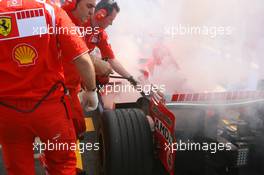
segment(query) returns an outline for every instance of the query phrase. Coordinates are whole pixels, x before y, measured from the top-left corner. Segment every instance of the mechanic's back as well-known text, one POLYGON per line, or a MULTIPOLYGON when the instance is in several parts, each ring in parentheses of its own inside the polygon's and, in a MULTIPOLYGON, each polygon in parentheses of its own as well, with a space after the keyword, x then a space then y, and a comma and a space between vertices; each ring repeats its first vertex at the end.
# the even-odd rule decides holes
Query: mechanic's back
POLYGON ((1 2, 0 11, 0 47, 1 53, 0 70, 1 74, 0 79, 0 98, 14 98, 18 97, 33 98, 40 97, 57 81, 63 79, 60 62, 58 58, 58 49, 57 44, 59 43, 64 50, 65 54, 71 55, 70 58, 78 55, 71 53, 73 49, 64 42, 69 41, 69 37, 65 35, 51 35, 47 34, 48 26, 53 27, 59 24, 62 17, 62 13, 57 13, 58 9, 46 3, 37 3, 34 1, 21 1, 22 5, 12 5, 12 1, 7 1, 5 0, 1 2))
MULTIPOLYGON (((76 142, 74 130, 67 105, 67 99, 63 92, 62 84, 63 78, 62 61, 74 61, 79 71, 85 66, 86 75, 83 70, 83 76, 87 85, 92 89, 95 88, 94 69, 87 53, 88 50, 85 44, 77 35, 61 34, 48 34, 48 27, 61 27, 70 28, 74 26, 64 11, 57 7, 43 1, 15 0, 2 0, 0 3, 0 48, 1 52, 0 61, 0 143, 2 147, 5 166, 9 175, 33 175, 35 170, 34 166, 33 147, 34 137, 38 135, 43 143, 52 142, 56 143, 71 144, 76 142), (58 46, 63 53, 68 55, 69 60, 60 60, 59 55, 58 46)), ((75 170, 76 160, 74 151, 70 150, 46 150, 45 154, 47 162, 49 174, 59 174, 63 175, 76 174, 75 170)))

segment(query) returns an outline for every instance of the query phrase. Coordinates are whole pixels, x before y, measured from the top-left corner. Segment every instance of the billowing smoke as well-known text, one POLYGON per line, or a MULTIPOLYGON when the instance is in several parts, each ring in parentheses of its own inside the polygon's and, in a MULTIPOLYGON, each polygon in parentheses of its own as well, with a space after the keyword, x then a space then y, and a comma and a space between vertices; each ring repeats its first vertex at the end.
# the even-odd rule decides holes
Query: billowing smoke
POLYGON ((250 1, 246 0, 204 0, 200 1, 192 0, 141 0, 125 1, 117 0, 122 10, 114 22, 113 26, 109 27, 109 33, 112 45, 118 59, 137 77, 143 78, 139 70, 147 70, 148 81, 155 84, 165 84, 167 92, 171 93, 178 91, 200 91, 250 89, 255 89, 258 80, 264 77, 263 64, 264 36, 263 32, 264 24, 264 0, 254 0, 250 1))

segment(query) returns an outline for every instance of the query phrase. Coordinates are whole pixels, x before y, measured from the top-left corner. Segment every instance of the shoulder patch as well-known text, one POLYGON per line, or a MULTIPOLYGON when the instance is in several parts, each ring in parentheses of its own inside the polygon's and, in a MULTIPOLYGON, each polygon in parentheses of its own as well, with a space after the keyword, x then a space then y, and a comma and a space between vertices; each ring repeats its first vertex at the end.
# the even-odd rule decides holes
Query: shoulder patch
POLYGON ((3 40, 7 40, 11 39, 27 37, 39 35, 43 35, 48 33, 48 32, 47 24, 44 12, 45 14, 43 7, 38 9, 22 10, 20 11, 4 13, 0 13, 0 41, 3 40))

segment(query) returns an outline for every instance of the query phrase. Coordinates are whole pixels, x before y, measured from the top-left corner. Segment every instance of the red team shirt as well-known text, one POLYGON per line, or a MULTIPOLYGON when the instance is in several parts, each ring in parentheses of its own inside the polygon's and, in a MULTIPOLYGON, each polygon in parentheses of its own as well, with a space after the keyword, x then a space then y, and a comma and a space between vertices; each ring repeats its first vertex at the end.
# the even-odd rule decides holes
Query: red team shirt
MULTIPOLYGON (((23 3, 13 5, 7 0, 2 0, 0 3, 0 48, 1 52, 0 61, 0 99, 11 98, 39 98, 46 94, 51 87, 59 80, 64 80, 63 71, 61 61, 66 62, 70 62, 88 51, 86 44, 79 38, 77 34, 47 34, 48 26, 53 27, 60 27, 69 28, 74 27, 74 25, 66 13, 58 7, 45 3, 32 3, 32 1, 23 1, 23 3), (63 54, 68 55, 61 60, 58 50, 61 50, 63 54), (28 10, 23 10, 26 6, 28 10)), ((62 94, 61 90, 57 95, 57 96, 62 94)))
MULTIPOLYGON (((89 35, 86 36, 85 40, 88 47, 91 53, 95 48, 96 47, 98 47, 100 51, 102 59, 103 58, 114 59, 115 57, 115 56, 111 47, 111 46, 108 41, 108 36, 104 29, 100 28, 96 30, 95 31, 93 34, 89 35)), ((85 26, 86 27, 91 27, 91 20, 89 20, 85 26)))
MULTIPOLYGON (((107 33, 103 29, 99 28, 93 32, 87 33, 83 39, 86 43, 89 50, 89 54, 91 52, 97 47, 99 48, 101 55, 102 58, 114 59, 115 57, 110 44, 109 45, 107 33)), ((66 62, 63 64, 65 74, 66 82, 66 86, 71 89, 73 89, 77 91, 80 89, 80 85, 81 79, 78 72, 77 71, 76 67, 72 66, 72 63, 66 62)), ((71 12, 67 11, 67 13, 72 20, 75 25, 78 26, 82 26, 81 22, 75 17, 73 16, 71 12)), ((88 23, 83 26, 84 27, 91 27, 91 23, 89 20, 88 23)))

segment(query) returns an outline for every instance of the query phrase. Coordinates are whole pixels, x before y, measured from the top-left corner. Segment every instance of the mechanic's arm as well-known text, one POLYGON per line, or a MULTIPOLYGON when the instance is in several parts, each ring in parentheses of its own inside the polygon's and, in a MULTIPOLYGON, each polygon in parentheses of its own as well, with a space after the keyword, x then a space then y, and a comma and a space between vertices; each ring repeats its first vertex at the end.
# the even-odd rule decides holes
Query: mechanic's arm
POLYGON ((95 71, 94 66, 88 53, 85 54, 80 56, 73 61, 79 72, 81 77, 85 84, 85 87, 87 91, 94 91, 96 88, 95 71))
POLYGON ((97 46, 100 50, 102 58, 109 58, 107 59, 113 70, 123 77, 127 79, 132 85, 136 86, 137 84, 137 82, 129 72, 124 68, 120 62, 116 59, 110 44, 108 42, 108 36, 106 32, 105 31, 101 33, 101 39, 98 45, 97 46))
POLYGON ((112 69, 120 75, 126 78, 129 78, 131 75, 123 66, 117 59, 108 59, 108 61, 112 67, 112 69))
POLYGON ((98 105, 98 98, 96 90, 95 71, 95 69, 91 59, 88 53, 82 55, 74 60, 73 62, 77 68, 82 79, 84 81, 85 91, 83 91, 81 96, 82 100, 82 104, 85 110, 87 111, 91 111, 96 110, 96 109, 98 105))
POLYGON ((127 78, 127 79, 132 85, 136 86, 137 84, 137 82, 133 77, 123 66, 117 59, 108 59, 108 61, 112 67, 113 70, 123 77, 127 78))
MULTIPOLYGON (((95 72, 93 64, 90 57, 87 52, 88 52, 88 49, 85 43, 81 37, 76 33, 63 33, 59 34, 59 32, 56 36, 56 37, 58 41, 58 45, 61 50, 63 55, 64 55, 64 60, 62 61, 72 61, 75 65, 78 70, 80 75, 84 82, 84 85, 87 91, 86 90, 85 94, 87 98, 85 105, 89 111, 90 110, 94 110, 97 108, 98 102, 98 98, 96 90, 95 76, 95 72)), ((64 10, 55 6, 54 5, 54 10, 56 10, 57 17, 56 20, 56 26, 71 29, 76 26, 72 23, 72 21, 71 20, 64 10)))

